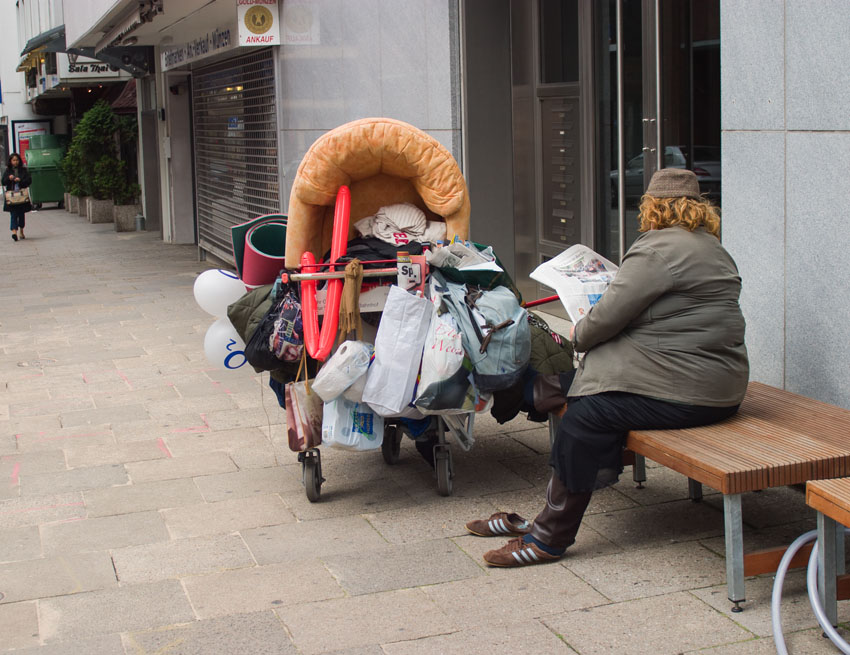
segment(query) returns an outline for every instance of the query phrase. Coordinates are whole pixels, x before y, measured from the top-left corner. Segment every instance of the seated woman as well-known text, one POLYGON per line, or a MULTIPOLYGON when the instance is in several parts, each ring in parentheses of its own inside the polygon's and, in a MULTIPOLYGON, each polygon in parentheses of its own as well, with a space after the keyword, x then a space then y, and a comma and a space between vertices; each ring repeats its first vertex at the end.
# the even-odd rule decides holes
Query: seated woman
POLYGON ((574 541, 593 490, 613 483, 622 470, 621 455, 629 429, 681 429, 713 423, 734 415, 742 401, 747 387, 749 368, 744 338, 745 322, 738 301, 742 284, 735 263, 719 241, 720 222, 716 209, 700 198, 697 178, 690 170, 664 169, 655 173, 640 205, 640 235, 626 254, 616 278, 600 300, 573 329, 571 337, 576 351, 584 354, 577 370, 561 376, 561 385, 568 404, 557 434, 549 462, 554 470, 548 486, 545 505, 532 524, 516 514, 501 513, 466 524, 469 531, 482 536, 515 535, 504 547, 484 553, 484 560, 492 566, 512 567, 558 560, 574 541))

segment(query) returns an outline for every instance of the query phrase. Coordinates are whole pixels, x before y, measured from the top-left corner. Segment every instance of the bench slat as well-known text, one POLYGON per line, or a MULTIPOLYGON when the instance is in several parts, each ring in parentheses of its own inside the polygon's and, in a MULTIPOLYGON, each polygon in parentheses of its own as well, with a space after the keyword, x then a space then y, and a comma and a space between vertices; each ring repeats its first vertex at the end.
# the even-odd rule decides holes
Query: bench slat
POLYGON ((835 479, 814 481, 808 483, 806 489, 806 503, 813 508, 844 526, 850 526, 850 478, 835 479))
POLYGON ((749 386, 744 403, 736 416, 718 424, 683 430, 642 430, 629 433, 625 447, 726 494, 800 483, 810 480, 850 475, 850 411, 753 381, 749 386))

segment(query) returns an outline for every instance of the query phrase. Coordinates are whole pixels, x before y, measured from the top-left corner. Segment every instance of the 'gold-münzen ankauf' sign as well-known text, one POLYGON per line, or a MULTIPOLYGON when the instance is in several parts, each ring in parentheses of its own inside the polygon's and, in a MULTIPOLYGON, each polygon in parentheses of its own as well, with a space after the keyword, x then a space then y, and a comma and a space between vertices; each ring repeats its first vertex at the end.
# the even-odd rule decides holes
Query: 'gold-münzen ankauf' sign
POLYGON ((281 44, 279 21, 280 16, 278 0, 237 0, 239 46, 258 46, 277 45, 281 44))

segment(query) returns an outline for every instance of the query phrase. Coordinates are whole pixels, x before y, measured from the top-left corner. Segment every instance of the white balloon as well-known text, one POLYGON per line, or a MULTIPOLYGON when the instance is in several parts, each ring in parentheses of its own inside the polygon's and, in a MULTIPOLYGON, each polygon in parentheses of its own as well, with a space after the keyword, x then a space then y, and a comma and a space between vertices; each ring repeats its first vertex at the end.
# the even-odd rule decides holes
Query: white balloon
POLYGON ((246 293, 246 287, 234 272, 220 269, 210 269, 202 273, 196 278, 193 289, 195 299, 200 307, 208 313, 219 318, 226 316, 227 306, 235 302, 246 293))
POLYGON ((244 366, 247 360, 244 353, 245 344, 233 326, 227 318, 219 318, 208 328, 204 340, 204 352, 209 361, 220 368, 228 370, 234 370, 244 366))

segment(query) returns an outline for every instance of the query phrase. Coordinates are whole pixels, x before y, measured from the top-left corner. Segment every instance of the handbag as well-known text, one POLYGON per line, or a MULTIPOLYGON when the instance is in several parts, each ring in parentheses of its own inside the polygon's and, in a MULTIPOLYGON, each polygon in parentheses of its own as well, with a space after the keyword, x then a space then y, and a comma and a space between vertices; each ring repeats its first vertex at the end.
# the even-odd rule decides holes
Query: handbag
POLYGON ((247 341, 245 352, 246 360, 257 370, 275 371, 292 367, 300 360, 303 350, 303 334, 300 302, 294 290, 290 288, 283 288, 274 299, 270 308, 247 341))
POLYGON ((5 200, 7 205, 17 205, 30 203, 30 197, 29 188, 23 188, 18 190, 7 190, 5 193, 5 200))
POLYGON ((288 288, 278 306, 278 311, 268 343, 270 349, 278 360, 286 362, 293 362, 298 361, 304 351, 303 336, 303 325, 301 305, 298 295, 294 288, 288 288))
POLYGON ((302 452, 317 447, 322 442, 323 401, 310 387, 308 373, 306 367, 306 350, 305 350, 294 382, 287 383, 285 387, 286 420, 288 441, 290 449, 295 452, 302 452), (298 381, 303 369, 305 374, 305 381, 298 381))

